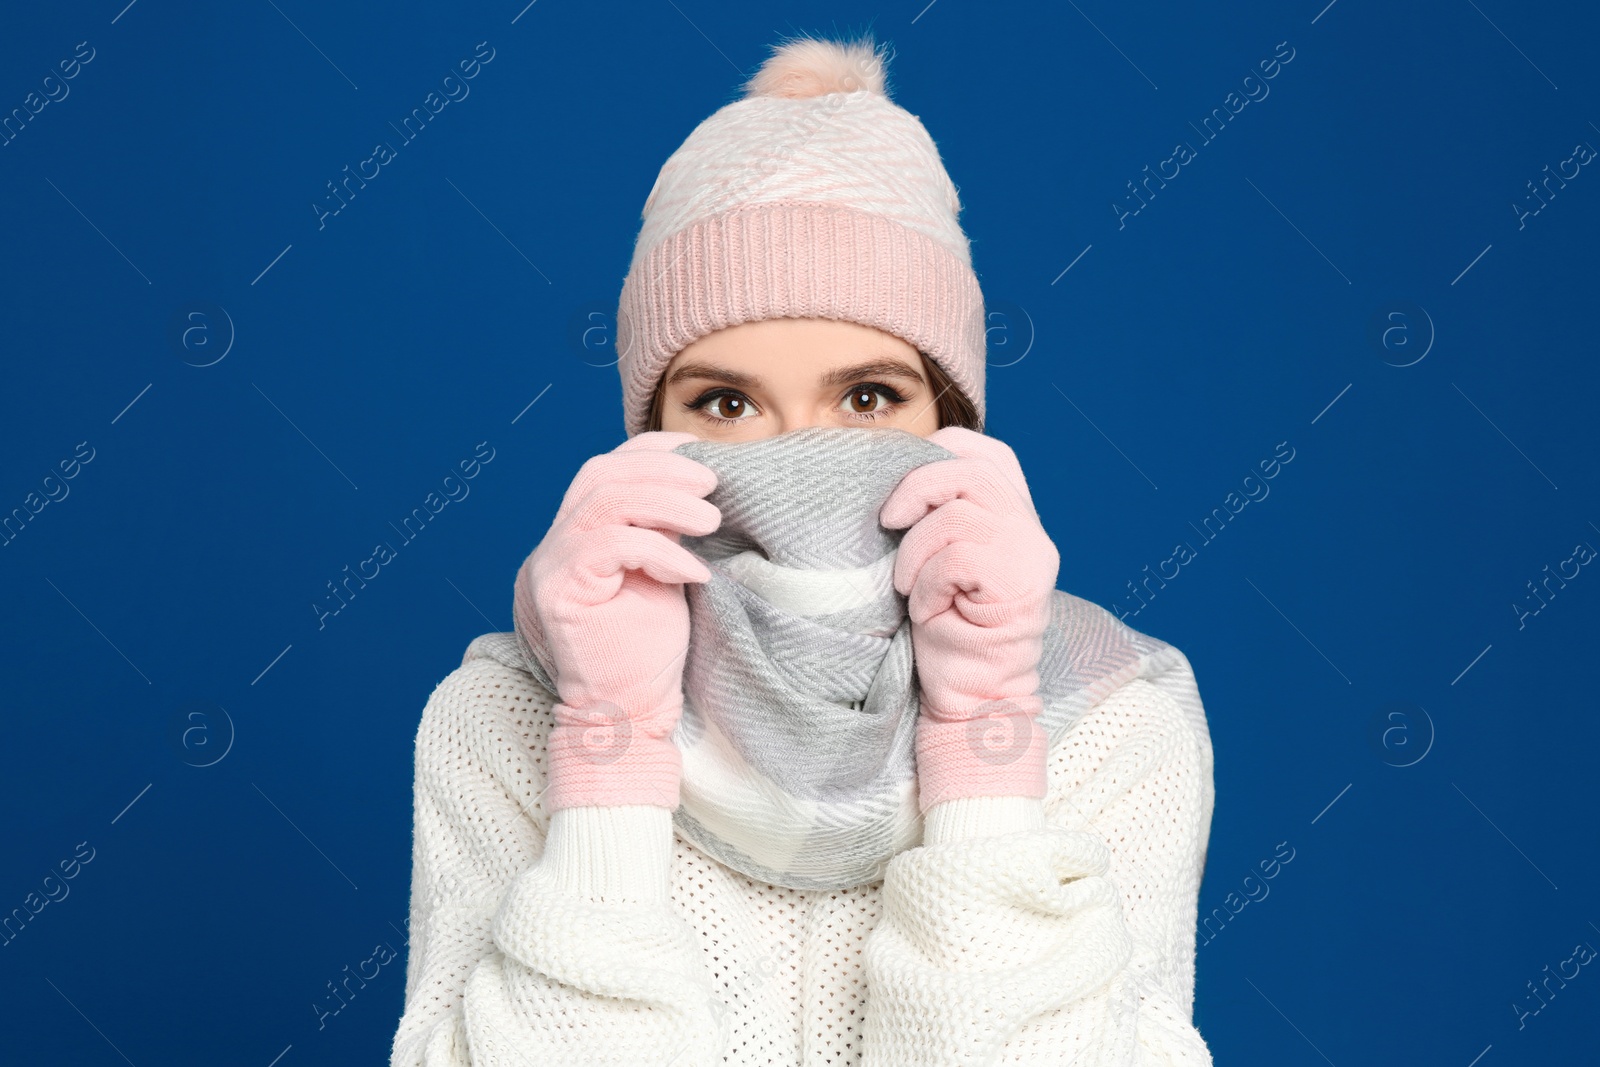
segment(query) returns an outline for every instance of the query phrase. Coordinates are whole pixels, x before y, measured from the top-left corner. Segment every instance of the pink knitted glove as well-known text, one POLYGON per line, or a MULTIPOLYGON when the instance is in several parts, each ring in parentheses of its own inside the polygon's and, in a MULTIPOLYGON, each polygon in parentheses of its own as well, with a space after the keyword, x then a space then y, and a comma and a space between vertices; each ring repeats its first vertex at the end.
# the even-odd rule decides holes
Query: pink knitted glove
POLYGON ((1059 553, 1041 525, 1016 456, 1005 443, 964 428, 947 427, 928 437, 958 457, 926 464, 909 472, 881 508, 880 523, 887 529, 910 528, 901 541, 894 576, 896 589, 907 596, 921 697, 916 746, 921 811, 950 799, 983 796, 1045 796, 1047 740, 1039 724, 1038 665, 1059 564, 1059 553))
POLYGON ((710 580, 708 568, 678 542, 678 534, 706 535, 720 525, 720 510, 703 498, 717 483, 714 471, 669 449, 696 438, 689 433, 657 432, 640 433, 609 453, 588 459, 570 485, 551 527, 518 574, 550 651, 560 698, 548 744, 547 810, 584 806, 652 805, 677 809, 682 761, 670 735, 682 716, 682 669, 691 625, 682 583, 710 580))

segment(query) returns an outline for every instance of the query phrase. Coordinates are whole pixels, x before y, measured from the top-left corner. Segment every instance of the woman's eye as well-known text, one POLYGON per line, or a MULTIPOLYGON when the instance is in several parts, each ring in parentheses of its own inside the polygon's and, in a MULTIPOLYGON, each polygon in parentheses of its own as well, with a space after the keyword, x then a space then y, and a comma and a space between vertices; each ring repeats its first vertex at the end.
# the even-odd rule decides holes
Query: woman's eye
POLYGON ((867 387, 854 389, 844 401, 850 411, 857 414, 868 414, 876 412, 885 406, 889 399, 883 391, 877 388, 867 387))
POLYGON ((747 417, 750 410, 750 403, 744 398, 736 395, 724 394, 711 399, 707 405, 711 414, 716 417, 731 420, 735 420, 747 417))

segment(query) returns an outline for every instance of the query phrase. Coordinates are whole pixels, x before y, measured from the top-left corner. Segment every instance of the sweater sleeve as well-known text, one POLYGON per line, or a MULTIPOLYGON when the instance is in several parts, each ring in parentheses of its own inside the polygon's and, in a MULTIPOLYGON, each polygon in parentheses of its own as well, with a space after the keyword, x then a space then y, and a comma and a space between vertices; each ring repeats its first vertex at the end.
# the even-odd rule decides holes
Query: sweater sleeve
POLYGON ((1089 710, 1055 746, 1050 756, 1049 793, 1042 804, 1022 798, 981 798, 976 802, 947 802, 928 811, 923 845, 896 855, 885 872, 882 915, 864 945, 867 991, 863 1067, 975 1067, 979 1065, 1072 1063, 1077 1067, 1210 1067, 1210 1053, 1192 1022, 1196 912, 1213 796, 1209 734, 1166 691, 1144 679, 1134 679, 1089 710))
POLYGON ((549 700, 521 673, 489 658, 466 662, 436 687, 424 711, 416 742, 410 939, 404 1009, 392 1045, 390 1067, 494 1067, 549 1063, 588 1065, 627 1063, 648 1067, 695 1067, 720 1060, 720 1023, 694 932, 670 907, 671 811, 653 806, 564 809, 547 818, 538 802, 544 791, 543 740, 551 724, 549 700))

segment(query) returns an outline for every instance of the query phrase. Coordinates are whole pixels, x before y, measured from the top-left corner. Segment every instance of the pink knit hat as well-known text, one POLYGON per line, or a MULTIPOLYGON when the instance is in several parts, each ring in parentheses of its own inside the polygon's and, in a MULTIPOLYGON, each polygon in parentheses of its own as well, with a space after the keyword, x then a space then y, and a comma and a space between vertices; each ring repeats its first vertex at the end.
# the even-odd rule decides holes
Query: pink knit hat
POLYGON ((919 119, 888 99, 885 87, 885 60, 868 37, 850 44, 802 37, 780 45, 744 87, 744 96, 706 117, 664 164, 647 199, 617 315, 617 345, 627 434, 645 430, 652 393, 673 356, 696 340, 727 326, 771 318, 826 318, 866 324, 902 338, 940 366, 983 415, 984 408, 985 326, 983 299, 958 216, 962 206, 933 141, 919 119))

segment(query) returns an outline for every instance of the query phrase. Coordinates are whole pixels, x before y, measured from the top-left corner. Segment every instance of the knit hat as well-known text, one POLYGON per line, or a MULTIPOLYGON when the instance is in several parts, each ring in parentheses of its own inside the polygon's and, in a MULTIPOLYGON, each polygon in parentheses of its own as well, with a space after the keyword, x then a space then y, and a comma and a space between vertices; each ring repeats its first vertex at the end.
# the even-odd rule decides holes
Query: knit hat
POLYGON ((706 117, 664 164, 646 201, 617 316, 617 343, 626 429, 630 436, 646 430, 652 394, 669 361, 687 345, 724 327, 771 318, 824 318, 862 323, 902 338, 938 365, 982 414, 984 410, 985 324, 982 293, 971 265, 969 242, 956 219, 962 207, 933 140, 918 118, 891 101, 885 87, 886 59, 867 38, 849 43, 798 37, 779 46, 743 88, 744 96, 706 117))

